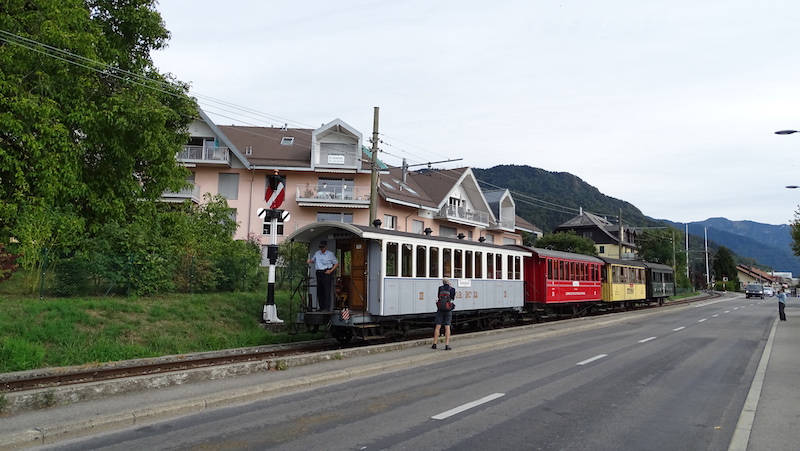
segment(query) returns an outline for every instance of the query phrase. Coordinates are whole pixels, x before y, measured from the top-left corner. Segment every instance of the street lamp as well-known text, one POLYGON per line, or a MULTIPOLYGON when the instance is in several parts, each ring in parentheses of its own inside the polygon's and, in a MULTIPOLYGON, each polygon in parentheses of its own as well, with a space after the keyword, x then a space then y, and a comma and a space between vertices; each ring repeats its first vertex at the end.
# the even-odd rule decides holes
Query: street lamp
POLYGON ((779 130, 781 131, 776 131, 775 134, 782 135, 787 135, 799 132, 796 130, 779 130))

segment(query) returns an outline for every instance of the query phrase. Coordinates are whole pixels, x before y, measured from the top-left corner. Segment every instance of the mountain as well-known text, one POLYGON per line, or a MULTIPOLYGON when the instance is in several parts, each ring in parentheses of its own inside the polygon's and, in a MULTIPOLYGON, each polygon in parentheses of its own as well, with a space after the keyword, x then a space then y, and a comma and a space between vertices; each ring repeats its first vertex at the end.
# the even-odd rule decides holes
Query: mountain
POLYGON ((538 227, 545 233, 550 233, 559 225, 578 215, 581 209, 597 215, 606 217, 613 222, 617 221, 618 214, 622 213, 623 223, 635 226, 659 226, 658 222, 644 215, 638 208, 627 202, 604 195, 596 188, 574 175, 564 172, 551 172, 529 166, 509 165, 503 165, 485 169, 471 169, 485 191, 504 187, 510 190, 516 203, 517 214, 538 227))
MULTIPOLYGON (((708 240, 728 248, 738 255, 752 258, 762 265, 781 272, 790 272, 794 275, 800 274, 800 257, 795 256, 790 248, 792 240, 789 225, 772 225, 759 223, 751 221, 733 221, 723 218, 711 218, 704 221, 689 223, 689 234, 703 236, 703 227, 707 227, 708 240)), ((670 223, 676 227, 683 229, 686 224, 670 223)))
MULTIPOLYGON (((607 217, 614 223, 621 210, 624 224, 641 227, 659 227, 666 223, 685 231, 686 224, 654 219, 646 216, 637 208, 628 202, 607 196, 578 177, 564 172, 551 172, 529 166, 513 165, 502 165, 486 169, 472 169, 475 175, 485 190, 505 188, 510 190, 516 203, 518 215, 542 229, 543 233, 550 233, 559 225, 577 215, 582 210, 607 217)), ((790 271, 794 274, 800 274, 800 258, 793 254, 790 247, 792 240, 789 225, 770 225, 747 221, 733 221, 723 218, 711 218, 705 221, 689 223, 689 234, 702 237, 706 226, 710 248, 716 248, 720 245, 727 247, 748 264, 752 264, 751 259, 776 271, 790 271)))

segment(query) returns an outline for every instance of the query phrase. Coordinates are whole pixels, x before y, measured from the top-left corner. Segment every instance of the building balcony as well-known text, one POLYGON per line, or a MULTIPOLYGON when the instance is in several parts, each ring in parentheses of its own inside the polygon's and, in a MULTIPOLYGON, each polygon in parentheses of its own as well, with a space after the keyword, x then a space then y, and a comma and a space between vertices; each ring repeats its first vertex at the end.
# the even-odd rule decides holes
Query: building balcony
POLYGON ((186 188, 178 192, 165 191, 162 195, 161 200, 165 202, 172 202, 179 203, 189 199, 196 204, 200 203, 202 197, 201 192, 201 188, 198 184, 193 184, 192 187, 186 188))
POLYGON ((231 153, 229 148, 225 147, 190 146, 186 145, 175 157, 181 162, 188 165, 196 164, 211 165, 221 165, 230 166, 231 162, 231 153))
POLYGON ((450 205, 446 205, 435 214, 435 219, 445 219, 449 221, 468 225, 488 227, 489 223, 489 214, 486 212, 473 211, 462 207, 458 207, 450 205))
POLYGON ((493 224, 488 228, 491 230, 496 230, 515 231, 515 219, 502 219, 493 224))
POLYGON ((345 185, 343 186, 314 186, 306 184, 296 185, 296 199, 299 206, 349 206, 353 208, 368 208, 370 201, 370 187, 354 186, 345 185))

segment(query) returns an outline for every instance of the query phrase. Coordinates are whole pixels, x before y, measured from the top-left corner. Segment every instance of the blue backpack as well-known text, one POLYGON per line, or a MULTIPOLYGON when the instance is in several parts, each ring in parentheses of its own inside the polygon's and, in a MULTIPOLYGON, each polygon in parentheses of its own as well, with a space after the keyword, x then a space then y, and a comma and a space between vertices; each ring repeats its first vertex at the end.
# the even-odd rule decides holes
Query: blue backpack
POLYGON ((451 311, 456 307, 452 300, 450 288, 444 285, 439 288, 438 297, 436 303, 438 311, 451 311))

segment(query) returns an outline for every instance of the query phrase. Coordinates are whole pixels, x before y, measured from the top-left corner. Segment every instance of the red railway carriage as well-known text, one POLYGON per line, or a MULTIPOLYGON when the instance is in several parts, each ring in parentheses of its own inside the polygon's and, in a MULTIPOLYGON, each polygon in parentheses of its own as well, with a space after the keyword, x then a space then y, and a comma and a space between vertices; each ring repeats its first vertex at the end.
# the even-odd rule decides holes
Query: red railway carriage
POLYGON ((590 303, 601 301, 602 295, 601 278, 602 260, 592 256, 535 248, 528 248, 531 252, 531 256, 525 258, 524 271, 526 304, 539 304, 539 307, 546 305, 590 303))

